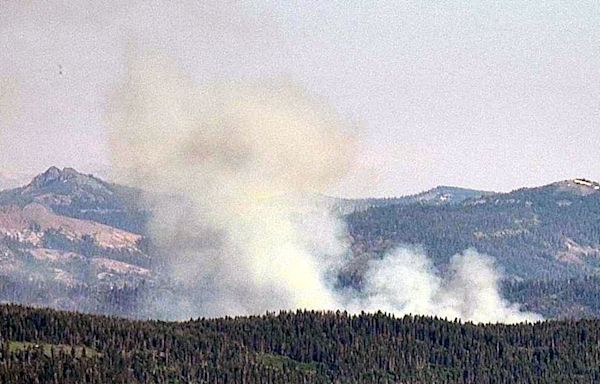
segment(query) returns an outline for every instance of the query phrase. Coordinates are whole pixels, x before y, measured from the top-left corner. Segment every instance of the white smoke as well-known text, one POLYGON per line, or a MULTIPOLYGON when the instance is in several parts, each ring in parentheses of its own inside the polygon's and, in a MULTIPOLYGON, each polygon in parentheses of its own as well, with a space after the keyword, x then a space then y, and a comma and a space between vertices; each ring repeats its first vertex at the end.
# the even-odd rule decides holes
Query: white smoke
POLYGON ((418 314, 433 315, 453 319, 457 318, 477 322, 496 322, 511 323, 542 320, 541 316, 530 312, 522 312, 517 304, 510 304, 500 296, 498 287, 499 277, 494 267, 492 259, 473 250, 468 250, 461 254, 456 255, 451 259, 449 272, 446 278, 436 271, 429 259, 419 250, 404 248, 399 248, 382 259, 371 261, 364 279, 365 285, 359 297, 350 298, 350 306, 353 310, 380 311, 397 314, 418 314))
POLYGON ((184 196, 183 201, 151 201, 155 213, 151 232, 161 248, 170 251, 167 262, 172 278, 199 297, 186 298, 185 303, 193 314, 247 314, 283 308, 302 308, 323 309, 335 307, 336 300, 323 277, 328 267, 340 256, 330 253, 344 251, 337 244, 335 226, 328 225, 326 230, 318 230, 329 218, 312 217, 312 223, 298 230, 297 207, 287 201, 292 195, 322 190, 342 177, 351 160, 352 140, 334 115, 306 97, 300 89, 285 84, 247 85, 227 84, 201 90, 165 60, 157 57, 147 57, 141 60, 132 60, 128 76, 114 101, 112 114, 114 163, 132 171, 125 176, 138 185, 155 193, 184 196), (310 233, 328 237, 312 242, 310 233))
POLYGON ((153 212, 150 233, 164 254, 164 272, 178 289, 175 296, 159 296, 153 303, 162 317, 179 318, 262 313, 267 310, 290 309, 332 309, 341 308, 436 314, 478 321, 517 321, 531 318, 501 300, 496 287, 497 278, 487 260, 469 253, 454 259, 452 266, 454 277, 446 282, 434 274, 424 256, 401 251, 381 261, 371 263, 364 292, 353 298, 336 291, 332 282, 349 254, 342 222, 317 205, 310 197, 340 181, 352 163, 354 146, 350 131, 333 113, 292 85, 279 83, 255 84, 224 84, 202 88, 177 70, 175 65, 157 55, 131 59, 129 70, 111 105, 110 116, 113 164, 121 169, 124 180, 150 191, 147 201, 153 212))

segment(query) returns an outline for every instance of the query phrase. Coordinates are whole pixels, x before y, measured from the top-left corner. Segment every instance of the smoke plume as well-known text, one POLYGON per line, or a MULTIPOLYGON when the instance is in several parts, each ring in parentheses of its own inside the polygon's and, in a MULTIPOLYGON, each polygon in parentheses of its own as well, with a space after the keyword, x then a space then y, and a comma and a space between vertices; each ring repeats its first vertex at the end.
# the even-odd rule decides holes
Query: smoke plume
POLYGON ((434 315, 451 319, 459 318, 476 322, 496 322, 511 323, 542 320, 541 316, 528 312, 522 312, 517 304, 509 303, 500 297, 498 284, 499 278, 491 258, 472 250, 453 256, 450 263, 449 273, 443 278, 423 252, 415 249, 399 248, 383 259, 371 261, 365 277, 365 286, 359 296, 350 299, 350 307, 356 310, 375 311, 379 310, 400 315, 408 313, 434 315))
MULTIPOLYGON (((169 252, 167 263, 172 278, 194 295, 177 304, 179 310, 186 307, 195 315, 247 314, 283 308, 306 308, 323 309, 335 307, 335 300, 323 277, 327 266, 338 256, 330 253, 343 251, 330 228, 317 234, 331 237, 315 243, 292 219, 298 209, 288 202, 293 194, 318 192, 338 180, 350 164, 353 142, 335 116, 304 95, 300 89, 285 84, 249 85, 226 84, 200 89, 165 60, 153 57, 132 61, 128 76, 116 99, 111 120, 115 129, 113 133, 114 163, 134 171, 127 176, 136 184, 155 193, 183 196, 182 200, 149 201, 155 214, 151 231, 160 247, 169 252)), ((324 220, 314 220, 309 229, 316 232, 324 220)))
POLYGON ((122 172, 123 180, 148 191, 147 202, 153 213, 150 231, 154 241, 162 251, 164 272, 177 293, 160 295, 151 303, 160 317, 176 318, 263 313, 267 310, 304 308, 313 309, 385 310, 390 312, 439 314, 479 321, 519 321, 530 317, 504 302, 497 293, 496 276, 489 261, 470 252, 454 258, 452 265, 453 277, 447 281, 436 276, 425 256, 402 251, 370 264, 363 292, 338 292, 333 287, 333 281, 349 255, 342 221, 320 208, 311 197, 340 181, 352 163, 354 144, 350 130, 333 113, 292 85, 284 83, 241 84, 229 83, 200 87, 163 57, 131 58, 127 75, 116 93, 110 108, 113 162, 122 172))

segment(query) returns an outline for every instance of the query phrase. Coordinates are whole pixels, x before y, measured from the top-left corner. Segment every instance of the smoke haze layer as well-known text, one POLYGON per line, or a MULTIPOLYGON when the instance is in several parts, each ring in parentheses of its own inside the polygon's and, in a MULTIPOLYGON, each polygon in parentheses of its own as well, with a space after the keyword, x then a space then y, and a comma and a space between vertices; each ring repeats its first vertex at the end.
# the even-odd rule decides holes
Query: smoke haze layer
POLYGON ((365 278, 365 289, 360 292, 340 292, 333 288, 335 278, 349 256, 343 222, 318 205, 311 197, 340 181, 353 163, 354 143, 350 131, 335 115, 293 85, 273 82, 257 84, 222 84, 200 88, 169 61, 158 55, 130 59, 127 75, 113 97, 109 115, 113 164, 121 170, 121 180, 149 191, 146 201, 153 213, 150 228, 151 237, 161 250, 163 271, 177 291, 156 298, 150 303, 159 317, 181 319, 197 316, 260 314, 268 310, 305 308, 314 309, 383 310, 394 313, 424 313, 477 321, 517 321, 538 319, 535 315, 520 313, 518 308, 502 301, 497 289, 497 278, 490 260, 471 251, 455 257, 451 264, 452 277, 444 280, 435 273, 424 255, 406 250, 401 250, 369 265, 365 278))

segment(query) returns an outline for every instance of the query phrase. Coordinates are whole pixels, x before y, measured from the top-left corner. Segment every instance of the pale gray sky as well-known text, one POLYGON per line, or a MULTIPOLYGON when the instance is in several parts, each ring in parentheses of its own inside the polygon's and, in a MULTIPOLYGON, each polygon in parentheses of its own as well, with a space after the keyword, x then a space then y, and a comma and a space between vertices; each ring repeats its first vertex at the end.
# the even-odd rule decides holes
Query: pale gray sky
POLYGON ((600 178, 600 1, 537 1, 367 2, 349 1, 331 2, 113 1, 4 1, 0 2, 0 173, 43 169, 50 165, 74 166, 87 171, 108 162, 105 113, 108 94, 124 71, 126 56, 131 47, 164 51, 199 83, 233 79, 282 78, 298 82, 359 127, 361 148, 357 162, 371 170, 356 178, 369 180, 367 184, 350 180, 346 195, 396 195, 415 192, 443 183, 499 191, 575 177, 600 178))

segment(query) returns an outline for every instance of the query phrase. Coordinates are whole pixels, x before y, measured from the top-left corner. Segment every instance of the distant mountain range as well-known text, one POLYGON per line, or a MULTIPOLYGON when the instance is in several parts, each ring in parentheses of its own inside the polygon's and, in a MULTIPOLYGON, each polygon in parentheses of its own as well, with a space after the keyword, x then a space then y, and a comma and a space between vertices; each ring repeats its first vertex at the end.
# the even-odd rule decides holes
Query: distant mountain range
MULTIPOLYGON (((535 188, 526 188, 507 193, 498 193, 443 186, 412 196, 384 199, 339 199, 323 197, 318 209, 332 209, 343 214, 347 223, 354 260, 340 276, 340 284, 360 287, 363 272, 369 259, 382 257, 387 252, 400 245, 421 246, 432 258, 437 268, 443 271, 452 255, 469 248, 491 255, 504 273, 507 296, 525 303, 526 307, 554 317, 600 315, 600 193, 600 184, 584 179, 573 179, 535 188)), ((0 192, 0 300, 102 313, 137 315, 137 306, 148 287, 162 284, 153 266, 153 255, 144 229, 150 213, 138 207, 142 191, 106 182, 93 176, 82 174, 73 169, 52 167, 25 186, 0 192)))
POLYGON ((403 244, 421 244, 441 267, 454 254, 470 247, 494 256, 508 277, 516 280, 581 276, 600 273, 600 192, 596 187, 597 183, 582 184, 582 178, 554 183, 543 187, 521 189, 508 193, 480 193, 452 204, 432 205, 427 203, 399 204, 377 206, 350 214, 347 219, 355 247, 373 255, 381 254, 394 247, 403 244))
POLYGON ((476 190, 457 187, 445 186, 439 186, 432 189, 417 194, 405 196, 388 198, 345 199, 338 199, 334 198, 334 208, 339 212, 345 214, 357 211, 363 211, 369 208, 396 205, 409 205, 413 204, 430 205, 434 206, 459 204, 469 199, 485 196, 493 195, 494 192, 476 190))

